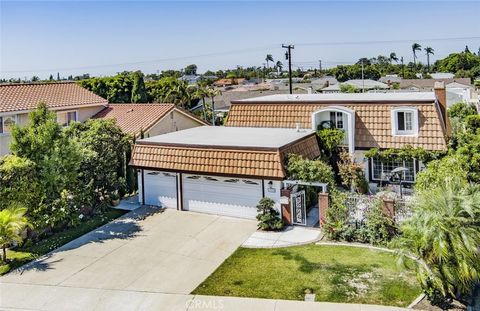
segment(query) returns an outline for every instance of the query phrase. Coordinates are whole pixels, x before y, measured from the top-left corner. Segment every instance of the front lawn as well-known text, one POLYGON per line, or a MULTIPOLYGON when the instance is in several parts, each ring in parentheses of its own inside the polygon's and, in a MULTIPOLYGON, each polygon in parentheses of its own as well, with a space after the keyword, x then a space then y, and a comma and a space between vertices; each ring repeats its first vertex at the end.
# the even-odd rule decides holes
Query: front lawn
POLYGON ((61 232, 57 232, 46 238, 36 243, 30 245, 26 245, 16 249, 7 251, 7 257, 10 262, 0 264, 0 276, 31 261, 89 232, 121 216, 126 213, 126 211, 114 209, 110 209, 102 214, 96 215, 75 227, 69 228, 61 232))
POLYGON ((394 255, 390 253, 358 247, 339 246, 312 245, 275 249, 254 249, 240 248, 222 264, 219 268, 194 290, 192 294, 247 297, 299 300, 304 300, 305 290, 310 290, 316 294, 316 300, 320 301, 407 306, 421 293, 420 289, 412 272, 397 266, 394 255))

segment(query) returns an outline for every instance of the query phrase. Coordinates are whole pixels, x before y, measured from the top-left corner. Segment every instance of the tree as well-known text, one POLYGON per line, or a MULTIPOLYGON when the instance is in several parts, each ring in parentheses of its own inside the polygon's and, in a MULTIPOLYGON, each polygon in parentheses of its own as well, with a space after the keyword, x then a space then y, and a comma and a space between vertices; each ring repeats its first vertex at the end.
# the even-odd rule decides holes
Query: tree
POLYGON ((207 90, 207 96, 211 98, 211 102, 212 108, 211 106, 212 118, 212 125, 215 126, 216 115, 215 112, 215 97, 219 95, 221 95, 221 91, 212 87, 209 87, 207 90))
POLYGON ((195 64, 192 64, 188 65, 188 66, 184 68, 184 71, 185 75, 196 75, 197 73, 197 65, 195 64))
POLYGON ((414 263, 419 280, 422 287, 432 301, 439 298, 444 301, 454 298, 459 299, 472 290, 480 274, 480 254, 477 249, 480 244, 480 224, 478 220, 480 216, 480 191, 478 187, 472 186, 463 187, 463 184, 452 179, 419 194, 414 204, 413 215, 401 225, 402 236, 393 243, 399 250, 399 255, 402 260, 412 255, 415 259, 414 263))
POLYGON ((38 184, 38 191, 34 205, 28 207, 28 216, 36 228, 40 229, 54 226, 58 222, 65 220, 70 213, 75 204, 69 205, 70 199, 83 190, 84 185, 80 186, 78 177, 81 163, 82 151, 76 142, 68 138, 56 120, 56 114, 48 110, 45 104, 41 103, 38 108, 29 114, 29 121, 27 125, 20 127, 15 126, 12 132, 12 142, 10 146, 13 155, 33 162, 34 168, 32 179, 32 184, 38 184))
POLYGON ((54 79, 53 75, 51 74, 50 73, 49 80, 49 81, 53 81, 54 79))
POLYGON ((3 253, 2 260, 7 263, 7 257, 6 248, 13 243, 22 243, 22 237, 21 235, 24 229, 28 226, 30 226, 30 224, 25 216, 27 209, 23 207, 11 207, 0 211, 0 245, 2 248, 3 253))
POLYGON ((430 47, 425 47, 424 49, 426 53, 427 57, 427 67, 429 71, 430 69, 430 55, 434 55, 434 49, 430 47))
POLYGON ((40 80, 41 79, 37 76, 33 76, 31 79, 32 82, 36 82, 40 80))
POLYGON ((464 52, 467 53, 471 53, 469 49, 468 45, 466 45, 465 48, 464 52))
POLYGON ((273 56, 271 54, 267 54, 265 60, 267 64, 267 68, 269 68, 269 62, 274 62, 273 56))
POLYGON ((416 68, 416 61, 417 57, 416 53, 417 51, 421 51, 421 45, 418 43, 414 43, 412 46, 413 58, 414 68, 416 68))
POLYGON ((389 58, 390 62, 395 61, 397 64, 399 59, 397 58, 399 57, 397 57, 395 52, 391 52, 389 58))
POLYGON ((173 103, 177 105, 181 106, 188 109, 191 105, 194 93, 194 89, 189 90, 188 85, 186 81, 180 80, 174 77, 164 77, 157 81, 148 81, 146 84, 147 93, 150 102, 167 103, 173 103))
POLYGON ((277 69, 278 67, 278 72, 281 73, 283 68, 283 63, 281 61, 277 61, 276 64, 277 69))
POLYGON ((202 102, 203 118, 206 122, 207 121, 206 108, 205 98, 209 96, 208 91, 208 89, 206 85, 202 83, 200 83, 197 87, 195 92, 195 96, 201 100, 202 102))
POLYGON ((146 103, 147 101, 147 97, 146 90, 144 82, 143 75, 140 71, 138 71, 133 73, 133 85, 131 95, 131 102, 134 103, 146 103))
POLYGON ((259 222, 258 228, 264 230, 279 230, 283 228, 283 223, 279 216, 278 211, 274 208, 275 202, 271 198, 265 197, 258 202, 257 209, 258 213, 256 217, 259 222))

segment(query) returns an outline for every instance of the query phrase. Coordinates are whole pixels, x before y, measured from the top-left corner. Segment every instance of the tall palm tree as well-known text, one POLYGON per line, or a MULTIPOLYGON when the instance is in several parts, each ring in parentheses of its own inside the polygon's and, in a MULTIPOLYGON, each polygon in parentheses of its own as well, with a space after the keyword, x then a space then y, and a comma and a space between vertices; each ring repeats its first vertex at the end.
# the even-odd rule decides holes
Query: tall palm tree
POLYGON ((395 52, 391 52, 389 58, 390 62, 395 61, 397 64, 399 59, 397 58, 399 57, 397 57, 395 52))
POLYGON ((480 275, 480 255, 477 248, 480 243, 480 192, 479 187, 471 186, 465 187, 463 183, 457 179, 453 178, 438 186, 430 189, 421 191, 417 196, 412 216, 401 225, 402 236, 392 243, 399 249, 400 258, 414 257, 417 274, 423 289, 429 292, 433 289, 441 293, 445 299, 458 298, 470 291, 480 275))
POLYGON ((269 68, 269 64, 270 60, 272 62, 274 62, 273 56, 271 54, 267 54, 265 60, 267 64, 267 68, 269 68))
POLYGON ((277 69, 278 67, 279 72, 282 72, 283 65, 281 61, 277 61, 276 64, 277 69))
POLYGON ((200 83, 197 87, 195 91, 195 97, 201 100, 202 102, 203 117, 206 122, 207 122, 205 98, 209 96, 208 89, 205 84, 200 83))
POLYGON ((218 89, 211 87, 210 86, 207 90, 208 98, 210 96, 212 104, 211 102, 212 108, 211 106, 212 118, 212 125, 215 126, 215 97, 222 94, 222 92, 218 89))
POLYGON ((11 207, 0 211, 0 245, 2 249, 3 253, 2 259, 5 263, 7 261, 7 257, 6 248, 14 242, 21 243, 22 239, 21 234, 25 227, 30 226, 29 222, 25 216, 27 209, 22 207, 11 207))
POLYGON ((424 49, 426 53, 427 57, 427 67, 429 71, 430 69, 430 54, 433 55, 434 55, 434 49, 431 47, 425 47, 424 49))
POLYGON ((416 67, 416 61, 417 57, 416 53, 417 51, 421 51, 421 45, 418 43, 414 43, 412 46, 413 57, 414 67, 416 67))

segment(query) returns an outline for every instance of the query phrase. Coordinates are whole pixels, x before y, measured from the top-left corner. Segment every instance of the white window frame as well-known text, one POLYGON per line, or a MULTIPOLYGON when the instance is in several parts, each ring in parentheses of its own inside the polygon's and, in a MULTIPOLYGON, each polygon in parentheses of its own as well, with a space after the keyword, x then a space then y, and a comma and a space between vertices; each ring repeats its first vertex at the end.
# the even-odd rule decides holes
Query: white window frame
POLYGON ((57 121, 60 125, 65 126, 67 126, 71 123, 68 123, 68 117, 67 120, 67 124, 65 125, 59 123, 58 118, 59 114, 66 114, 64 115, 68 116, 68 113, 74 112, 75 114, 75 120, 69 122, 78 122, 78 110, 66 110, 64 111, 57 111, 56 114, 57 121))
POLYGON ((419 126, 418 109, 415 107, 398 107, 391 110, 391 116, 392 136, 418 136, 419 126), (398 122, 398 112, 408 113, 412 113, 412 130, 399 130, 398 127, 399 123, 398 122))
POLYGON ((2 131, 0 134, 0 136, 6 136, 11 135, 11 132, 5 132, 4 127, 4 123, 6 118, 13 117, 13 118, 15 121, 15 125, 18 125, 18 115, 14 114, 10 114, 8 115, 0 115, 1 120, 0 125, 2 131))
MULTIPOLYGON (((383 182, 387 182, 390 180, 382 178, 384 176, 383 167, 384 163, 383 162, 379 160, 381 167, 381 178, 380 178, 375 178, 375 174, 374 163, 375 158, 371 158, 370 160, 371 166, 371 180, 374 181, 383 182)), ((405 183, 414 183, 416 182, 417 170, 417 160, 413 159, 412 158, 413 164, 413 181, 409 181, 405 180, 405 172, 402 173, 404 178, 402 182, 405 183)), ((405 160, 402 160, 403 166, 403 167, 407 167, 405 164, 405 160)))

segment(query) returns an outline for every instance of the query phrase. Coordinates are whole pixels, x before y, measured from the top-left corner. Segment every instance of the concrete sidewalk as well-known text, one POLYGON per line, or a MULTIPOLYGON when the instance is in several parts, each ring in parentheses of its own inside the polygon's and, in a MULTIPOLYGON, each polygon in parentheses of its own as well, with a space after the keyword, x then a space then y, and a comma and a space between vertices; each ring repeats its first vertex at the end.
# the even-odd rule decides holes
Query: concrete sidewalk
POLYGON ((322 234, 321 229, 297 226, 288 226, 282 231, 277 232, 275 231, 255 231, 242 245, 242 247, 251 248, 267 248, 284 247, 307 244, 315 242, 322 238, 322 234))
POLYGON ((36 285, 4 283, 0 283, 0 291, 1 295, 0 306, 1 310, 30 310, 55 311, 60 310, 64 311, 77 310, 82 311, 105 310, 125 311, 136 310, 164 310, 171 311, 198 310, 223 310, 227 311, 234 310, 277 311, 308 311, 312 310, 323 311, 333 310, 338 311, 399 311, 408 309, 384 306, 370 305, 293 301, 269 299, 205 296, 139 291, 112 290, 61 286, 36 285))

